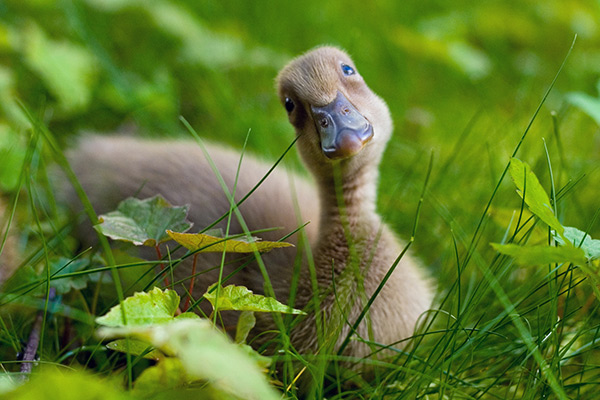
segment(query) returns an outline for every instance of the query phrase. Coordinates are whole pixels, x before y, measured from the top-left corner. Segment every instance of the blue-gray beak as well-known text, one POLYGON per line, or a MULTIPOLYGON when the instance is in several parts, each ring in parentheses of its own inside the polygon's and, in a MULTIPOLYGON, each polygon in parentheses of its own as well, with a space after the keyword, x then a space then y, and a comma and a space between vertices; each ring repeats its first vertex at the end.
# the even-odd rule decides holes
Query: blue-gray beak
POLYGON ((373 130, 372 126, 366 118, 358 112, 358 111, 342 93, 338 91, 336 98, 330 104, 320 107, 311 106, 312 115, 320 135, 322 152, 329 158, 334 159, 346 158, 354 155, 360 151, 373 136, 373 130))

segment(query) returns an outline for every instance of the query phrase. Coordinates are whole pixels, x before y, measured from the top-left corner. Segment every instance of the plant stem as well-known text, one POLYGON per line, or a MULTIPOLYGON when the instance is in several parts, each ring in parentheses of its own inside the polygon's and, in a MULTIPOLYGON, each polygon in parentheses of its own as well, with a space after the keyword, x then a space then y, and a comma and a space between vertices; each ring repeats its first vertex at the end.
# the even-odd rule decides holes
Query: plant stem
MULTIPOLYGON (((40 341, 42 325, 44 318, 45 310, 39 310, 36 316, 33 327, 28 339, 23 356, 20 372, 24 374, 30 374, 32 370, 33 365, 40 341)), ((53 301, 56 296, 55 288, 50 288, 49 293, 49 301, 53 301)))
POLYGON ((187 311, 189 306, 191 296, 192 296, 195 280, 196 274, 197 258, 198 254, 194 254, 192 268, 191 278, 190 280, 189 293, 184 305, 183 309, 183 313, 187 311))
MULTIPOLYGON (((163 278, 165 286, 166 287, 170 286, 170 282, 168 277, 166 273, 164 273, 165 267, 164 263, 162 262, 159 264, 161 273, 165 276, 163 278)), ((155 247, 155 248, 157 255, 158 260, 162 260, 162 256, 159 245, 158 243, 155 247)))

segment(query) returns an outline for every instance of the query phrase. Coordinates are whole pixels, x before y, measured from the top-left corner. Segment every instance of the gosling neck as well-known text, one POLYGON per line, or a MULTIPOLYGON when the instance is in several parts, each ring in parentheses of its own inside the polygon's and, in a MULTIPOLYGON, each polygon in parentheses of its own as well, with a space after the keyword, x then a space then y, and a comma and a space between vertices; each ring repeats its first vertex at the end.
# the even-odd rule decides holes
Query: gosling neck
POLYGON ((378 169, 367 166, 350 171, 345 170, 344 165, 340 163, 332 166, 330 173, 324 174, 318 182, 321 205, 321 232, 327 232, 332 225, 339 225, 342 215, 345 215, 350 225, 363 225, 367 222, 375 222, 379 220, 376 213, 376 196, 378 177, 378 169))

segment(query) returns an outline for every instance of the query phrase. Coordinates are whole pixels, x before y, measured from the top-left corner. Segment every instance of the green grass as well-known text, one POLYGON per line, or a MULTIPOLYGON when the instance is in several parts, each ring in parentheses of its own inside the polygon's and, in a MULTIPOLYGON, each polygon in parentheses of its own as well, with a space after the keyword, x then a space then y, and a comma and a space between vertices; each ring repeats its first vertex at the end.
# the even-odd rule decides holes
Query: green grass
MULTIPOLYGON (((372 376, 359 377, 336 367, 335 354, 316 354, 311 372, 325 383, 313 393, 330 398, 395 398, 484 399, 595 398, 600 381, 599 347, 600 325, 599 304, 584 273, 574 265, 519 266, 510 258, 496 253, 489 243, 543 244, 549 241, 548 227, 529 215, 506 172, 512 154, 529 164, 552 199, 558 220, 600 238, 597 195, 600 170, 599 121, 593 120, 597 81, 600 77, 600 4, 581 0, 536 2, 506 1, 474 2, 360 2, 186 2, 6 1, 0 4, 0 186, 12 217, 11 200, 17 200, 13 223, 19 234, 16 241, 23 260, 23 280, 4 287, 0 303, 0 362, 10 382, 20 367, 16 355, 28 339, 38 310, 44 314, 39 366, 68 370, 84 368, 96 376, 115 379, 115 393, 107 390, 106 398, 116 398, 151 363, 104 349, 96 337, 93 319, 137 289, 148 286, 155 269, 115 250, 115 260, 100 261, 86 252, 80 255, 68 229, 71 217, 56 204, 46 176, 50 165, 62 164, 61 153, 83 130, 112 131, 134 127, 148 136, 189 136, 180 116, 200 135, 241 149, 249 129, 247 151, 275 162, 293 140, 293 132, 274 93, 274 76, 287 59, 322 43, 335 44, 349 51, 366 81, 390 106, 396 128, 382 163, 378 207, 384 218, 404 240, 410 240, 419 207, 419 220, 410 251, 421 259, 437 288, 435 305, 408 347, 394 346, 391 360, 361 360, 376 367, 372 376), (56 257, 78 258, 105 271, 105 284, 87 270, 70 272, 73 276, 93 278, 85 287, 65 292, 57 309, 50 307, 48 283, 56 257), (579 38, 557 79, 553 81, 577 33, 579 38), (592 111, 573 99, 573 93, 585 94, 592 111)), ((284 385, 288 386, 302 368, 290 361, 283 364, 284 385)), ((301 171, 297 156, 288 154, 284 162, 301 171)), ((59 381, 83 393, 86 387, 59 381)), ((106 246, 100 254, 107 258, 111 253, 106 246)))

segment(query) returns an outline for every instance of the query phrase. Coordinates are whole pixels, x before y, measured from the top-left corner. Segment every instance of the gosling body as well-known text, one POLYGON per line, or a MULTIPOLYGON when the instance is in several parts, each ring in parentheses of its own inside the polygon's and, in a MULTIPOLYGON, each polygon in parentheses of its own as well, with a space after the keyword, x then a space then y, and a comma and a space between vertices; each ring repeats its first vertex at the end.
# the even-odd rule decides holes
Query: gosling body
MULTIPOLYGON (((278 94, 298 137, 297 148, 312 177, 312 182, 278 167, 240 209, 250 230, 278 227, 283 229, 260 234, 265 240, 276 240, 307 222, 305 230, 310 255, 304 257, 294 305, 310 313, 291 329, 291 343, 300 352, 316 352, 325 345, 338 350, 365 306, 405 247, 376 212, 376 197, 379 163, 386 145, 392 134, 392 123, 387 105, 370 90, 345 52, 333 47, 320 47, 294 59, 281 71, 277 79, 278 94), (310 265, 314 265, 315 290, 310 265), (314 264, 305 262, 312 255, 314 264)), ((189 218, 199 230, 229 210, 229 202, 200 148, 188 141, 161 142, 125 137, 90 136, 82 139, 78 147, 69 152, 69 160, 98 213, 114 209, 120 200, 133 195, 142 198, 160 193, 174 205, 190 204, 189 218)), ((431 305, 432 291, 430 283, 414 258, 407 253, 399 262, 354 333, 366 340, 384 344, 399 344, 412 335, 419 318, 431 305)), ((283 302, 288 301, 293 269, 298 256, 296 249, 278 249, 263 256, 277 299, 283 302)), ((271 165, 245 155, 235 191, 237 200, 245 195, 264 175, 271 165)), ((230 190, 234 188, 239 152, 212 144, 207 148, 230 190)), ((264 281, 256 265, 245 268, 230 281, 263 294, 264 281)), ((367 356, 373 349, 359 341, 352 340, 344 344, 344 354, 359 357, 367 356)), ((194 295, 198 298, 217 278, 217 272, 199 276, 194 295)), ((260 315, 255 333, 274 328, 273 318, 260 315)), ((200 264, 208 268, 219 264, 220 257, 203 256, 200 264)), ((177 278, 189 277, 191 265, 187 264, 176 269, 177 278)), ((243 230, 234 217, 229 232, 235 235, 243 230)), ((299 244, 299 234, 287 238, 294 244, 299 244)), ((264 337, 260 336, 254 343, 261 343, 264 337)), ((225 324, 235 324, 233 318, 225 324)))

